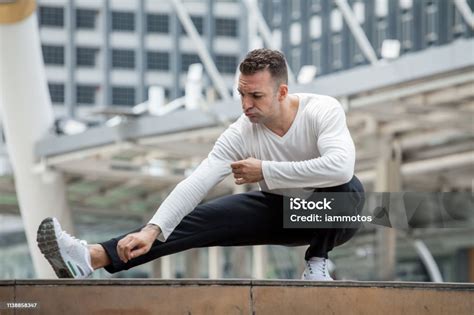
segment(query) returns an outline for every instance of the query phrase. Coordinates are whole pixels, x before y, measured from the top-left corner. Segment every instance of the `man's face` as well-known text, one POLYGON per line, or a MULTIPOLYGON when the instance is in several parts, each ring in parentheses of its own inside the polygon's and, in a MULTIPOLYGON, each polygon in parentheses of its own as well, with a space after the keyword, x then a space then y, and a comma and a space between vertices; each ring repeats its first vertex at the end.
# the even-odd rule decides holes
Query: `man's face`
POLYGON ((263 70, 255 73, 256 74, 248 75, 240 74, 238 90, 241 96, 242 109, 244 113, 252 123, 264 123, 272 118, 276 115, 279 108, 278 93, 278 89, 274 80, 268 70, 263 70))

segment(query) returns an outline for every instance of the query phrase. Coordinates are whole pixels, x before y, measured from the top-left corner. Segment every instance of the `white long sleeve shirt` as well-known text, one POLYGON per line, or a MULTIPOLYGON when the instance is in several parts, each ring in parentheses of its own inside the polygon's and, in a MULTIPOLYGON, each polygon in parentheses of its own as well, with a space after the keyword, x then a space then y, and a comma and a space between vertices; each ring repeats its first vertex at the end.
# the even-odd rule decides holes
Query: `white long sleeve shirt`
POLYGON ((191 175, 177 185, 167 198, 163 202, 149 222, 158 225, 163 232, 157 237, 161 241, 165 241, 182 219, 198 205, 213 187, 231 173, 231 163, 251 157, 261 160, 264 178, 259 184, 261 190, 282 195, 308 197, 315 187, 328 187, 340 185, 349 181, 354 174, 355 148, 346 123, 345 113, 341 105, 336 99, 329 96, 303 93, 298 93, 299 107, 293 123, 285 135, 278 136, 262 124, 254 124, 244 115, 226 129, 216 142, 212 150, 191 175))

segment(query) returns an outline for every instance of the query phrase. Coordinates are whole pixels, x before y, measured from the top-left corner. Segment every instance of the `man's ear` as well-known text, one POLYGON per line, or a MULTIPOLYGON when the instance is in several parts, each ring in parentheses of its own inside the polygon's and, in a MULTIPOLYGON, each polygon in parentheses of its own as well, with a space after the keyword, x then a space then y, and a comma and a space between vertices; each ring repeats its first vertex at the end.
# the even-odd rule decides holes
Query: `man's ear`
POLYGON ((288 93, 288 85, 284 84, 280 84, 278 90, 278 99, 280 102, 284 100, 287 97, 288 93))

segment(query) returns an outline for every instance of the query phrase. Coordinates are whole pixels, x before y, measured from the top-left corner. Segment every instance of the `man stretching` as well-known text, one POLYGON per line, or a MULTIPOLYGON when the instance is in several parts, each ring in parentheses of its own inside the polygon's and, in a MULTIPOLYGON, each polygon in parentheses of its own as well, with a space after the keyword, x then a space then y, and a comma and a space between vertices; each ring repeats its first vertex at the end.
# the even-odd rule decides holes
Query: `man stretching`
POLYGON ((355 234, 356 229, 343 228, 283 229, 283 196, 307 197, 315 192, 354 192, 359 199, 354 215, 360 213, 364 201, 362 185, 354 175, 355 153, 354 144, 347 127, 344 110, 337 100, 329 96, 302 93, 289 95, 287 66, 284 56, 278 51, 266 49, 257 49, 250 52, 240 64, 239 90, 243 113, 238 120, 228 127, 217 140, 212 150, 191 175, 177 185, 160 206, 148 224, 128 233, 98 244, 87 245, 86 241, 76 239, 61 229, 59 222, 54 218, 46 218, 39 227, 37 240, 40 249, 60 278, 86 278, 96 269, 104 268, 111 273, 119 272, 164 256, 192 248, 216 246, 234 246, 272 244, 291 246, 309 245, 305 255, 306 267, 301 278, 308 280, 332 280, 327 267, 328 252, 349 240, 355 234), (222 197, 206 203, 200 204, 209 191, 232 172, 237 185, 258 183, 261 190, 222 197))

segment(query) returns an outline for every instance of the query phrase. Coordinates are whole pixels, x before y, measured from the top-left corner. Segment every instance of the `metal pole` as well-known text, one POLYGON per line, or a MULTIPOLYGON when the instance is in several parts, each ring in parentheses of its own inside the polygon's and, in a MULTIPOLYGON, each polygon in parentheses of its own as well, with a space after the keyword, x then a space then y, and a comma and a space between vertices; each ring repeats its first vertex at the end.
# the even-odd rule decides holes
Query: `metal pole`
MULTIPOLYGON (((275 45, 271 31, 266 22, 255 0, 242 0, 245 5, 248 13, 247 16, 252 17, 252 22, 255 22, 255 25, 263 40, 268 47, 272 49, 282 49, 275 45)), ((287 63, 288 77, 289 83, 295 83, 295 77, 293 72, 287 63)))
POLYGON ((199 56, 202 62, 214 85, 223 99, 226 100, 230 100, 231 96, 224 82, 225 82, 223 78, 220 74, 211 56, 206 47, 206 45, 198 33, 191 19, 185 9, 180 0, 170 0, 180 21, 186 32, 194 43, 199 56))
POLYGON ((138 7, 136 11, 135 18, 136 27, 138 35, 138 44, 135 50, 136 70, 138 80, 136 88, 137 90, 135 101, 138 104, 145 101, 146 99, 145 89, 146 85, 145 78, 146 69, 145 58, 146 51, 145 46, 145 22, 144 24, 146 14, 145 11, 145 5, 144 0, 138 0, 138 7))
POLYGON ((333 0, 337 5, 341 11, 358 45, 367 59, 368 59, 371 64, 377 64, 378 60, 377 56, 374 50, 365 33, 360 25, 357 20, 352 10, 346 0, 333 0))
POLYGON ((467 0, 454 0, 454 4, 457 9, 461 14, 468 25, 472 29, 474 29, 474 15, 466 1, 467 0))
MULTIPOLYGON (((439 157, 429 159, 420 161, 416 161, 404 164, 401 167, 401 174, 404 176, 411 176, 425 174, 430 172, 434 172, 442 170, 450 167, 455 168, 467 166, 472 165, 472 161, 474 160, 474 151, 467 151, 469 152, 458 153, 450 155, 439 157)), ((374 181, 377 177, 377 173, 373 171, 365 171, 358 173, 359 179, 364 182, 370 182, 374 181)))
MULTIPOLYGON (((380 156, 376 166, 377 174, 375 181, 375 191, 380 192, 399 192, 401 184, 400 168, 401 160, 401 149, 397 142, 393 141, 391 137, 384 137, 380 136, 379 140, 380 146, 380 156)), ((387 227, 378 227, 376 234, 376 244, 377 248, 376 252, 377 268, 379 280, 388 281, 393 280, 395 276, 396 250, 396 229, 387 227)))
POLYGON ((101 49, 102 53, 101 56, 102 70, 101 89, 101 93, 102 97, 100 105, 105 106, 110 106, 112 102, 111 101, 111 94, 110 77, 111 69, 110 38, 111 28, 110 5, 109 0, 104 0, 101 8, 102 24, 102 40, 101 49))
POLYGON ((432 281, 435 282, 443 282, 442 276, 437 264, 433 257, 431 253, 424 242, 418 239, 413 241, 413 244, 423 263, 427 269, 428 272, 432 281))
POLYGON ((65 16, 65 20, 67 35, 65 54, 65 64, 67 76, 66 75, 67 80, 65 83, 65 104, 66 112, 68 117, 75 117, 76 95, 76 81, 75 77, 76 61, 75 33, 75 28, 76 24, 75 19, 75 0, 69 0, 66 5, 65 16))

